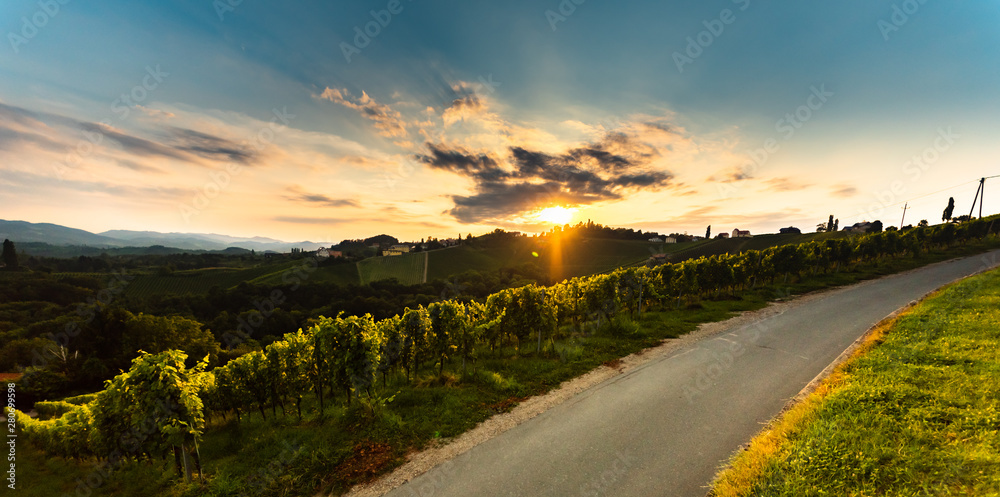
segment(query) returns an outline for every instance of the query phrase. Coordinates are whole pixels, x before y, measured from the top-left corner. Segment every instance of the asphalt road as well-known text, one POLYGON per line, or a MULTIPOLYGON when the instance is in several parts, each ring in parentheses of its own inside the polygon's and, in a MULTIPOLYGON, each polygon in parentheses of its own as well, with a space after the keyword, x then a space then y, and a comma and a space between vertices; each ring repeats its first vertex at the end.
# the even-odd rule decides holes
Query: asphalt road
POLYGON ((824 296, 789 306, 783 313, 702 340, 602 383, 439 466, 387 494, 392 497, 487 496, 704 496, 717 469, 743 444, 749 441, 781 408, 870 327, 895 310, 948 283, 1000 263, 1000 250, 988 254, 952 261, 831 291, 824 296))

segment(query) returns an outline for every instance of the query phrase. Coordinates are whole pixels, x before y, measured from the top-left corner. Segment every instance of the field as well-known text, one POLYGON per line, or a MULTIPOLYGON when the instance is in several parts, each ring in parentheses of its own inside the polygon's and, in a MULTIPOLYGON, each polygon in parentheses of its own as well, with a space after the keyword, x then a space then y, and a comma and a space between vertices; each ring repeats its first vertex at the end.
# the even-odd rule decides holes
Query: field
MULTIPOLYGON (((640 264, 656 253, 666 253, 668 261, 677 262, 687 259, 827 238, 849 236, 844 232, 795 235, 762 235, 747 239, 717 239, 681 244, 654 244, 644 241, 603 239, 577 239, 564 244, 527 239, 497 247, 473 247, 467 245, 401 256, 368 258, 356 263, 346 263, 317 267, 308 260, 273 262, 264 262, 248 267, 221 267, 163 273, 152 271, 137 273, 125 288, 125 295, 142 298, 166 294, 205 294, 213 287, 232 288, 243 282, 268 286, 287 285, 290 278, 304 281, 342 285, 363 284, 393 278, 406 285, 423 283, 425 270, 427 281, 444 279, 470 270, 488 272, 524 264, 538 264, 550 274, 553 281, 611 271, 619 267, 640 264)), ((85 273, 60 273, 56 276, 74 276, 85 273)), ((107 275, 93 273, 102 278, 107 275)))
POLYGON ((714 490, 715 496, 860 495, 1000 495, 1000 356, 996 353, 1000 337, 1000 271, 993 271, 950 286, 877 331, 857 356, 834 373, 812 396, 782 417, 773 427, 756 438, 748 450, 735 458, 731 468, 720 476, 714 490))
POLYGON ((188 293, 201 294, 207 293, 212 287, 217 286, 224 289, 232 288, 245 281, 250 281, 266 275, 275 273, 280 274, 296 265, 290 262, 276 264, 269 264, 265 263, 249 268, 210 268, 185 271, 176 271, 166 274, 139 274, 125 286, 125 294, 129 296, 144 297, 160 294, 184 294, 188 293))
POLYGON ((404 285, 414 285, 424 282, 426 253, 414 253, 395 256, 368 258, 357 262, 357 269, 361 283, 366 285, 372 282, 394 278, 404 285))
MULTIPOLYGON (((208 425, 200 448, 209 482, 188 487, 175 484, 171 458, 156 459, 150 464, 131 464, 100 488, 101 495, 163 494, 168 495, 294 495, 339 494, 355 482, 367 480, 400 464, 408 453, 461 433, 488 417, 511 408, 527 396, 544 393, 562 382, 607 362, 694 330, 698 323, 722 320, 736 312, 763 307, 767 301, 806 291, 855 282, 996 246, 996 239, 942 251, 931 251, 918 258, 889 258, 836 272, 811 274, 781 289, 762 286, 736 294, 703 299, 693 304, 644 312, 635 322, 623 319, 604 324, 600 329, 585 322, 588 333, 575 333, 572 324, 565 324, 561 337, 544 344, 540 354, 531 347, 514 348, 513 341, 501 342, 495 351, 485 343, 478 344, 478 359, 469 366, 469 374, 463 376, 461 361, 443 361, 443 374, 436 368, 422 368, 411 383, 401 370, 392 371, 376 391, 376 400, 356 397, 353 406, 345 406, 343 395, 331 400, 320 410, 313 395, 306 395, 303 404, 304 421, 297 421, 292 405, 242 411, 242 422, 214 414, 208 425), (391 402, 375 405, 386 396, 391 396, 391 402)), ((45 457, 29 444, 19 445, 19 480, 31 491, 25 495, 56 495, 73 490, 78 478, 86 480, 92 466, 56 457, 45 457)), ((996 302, 976 302, 997 308, 996 302)))

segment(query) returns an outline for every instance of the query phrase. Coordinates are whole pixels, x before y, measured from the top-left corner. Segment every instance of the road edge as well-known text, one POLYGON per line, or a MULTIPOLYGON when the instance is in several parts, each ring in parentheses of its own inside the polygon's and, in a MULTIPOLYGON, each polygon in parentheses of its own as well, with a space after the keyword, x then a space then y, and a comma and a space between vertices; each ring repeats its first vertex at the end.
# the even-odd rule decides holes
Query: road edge
MULTIPOLYGON (((860 337, 853 342, 835 359, 784 405, 778 413, 764 424, 760 430, 752 437, 750 441, 737 447, 726 461, 717 470, 715 475, 709 485, 706 497, 715 497, 714 490, 720 476, 730 469, 735 458, 744 451, 760 436, 771 430, 783 420, 789 412, 805 403, 830 377, 840 366, 867 351, 861 349, 872 339, 876 332, 889 326, 901 316, 916 306, 947 288, 960 282, 999 268, 1000 263, 995 256, 992 265, 985 264, 979 270, 944 284, 924 294, 892 312, 867 329, 860 337)), ((942 264, 961 259, 961 258, 938 262, 924 267, 930 267, 936 264, 942 264)), ((892 274, 884 277, 896 276, 892 274)))
MULTIPOLYGON (((725 320, 701 324, 694 330, 675 339, 664 340, 660 345, 644 349, 624 357, 614 367, 603 365, 579 376, 565 381, 547 393, 530 397, 508 412, 492 416, 455 438, 412 453, 404 464, 372 481, 356 485, 342 495, 346 497, 381 497, 438 466, 448 463, 477 446, 561 404, 574 396, 613 378, 630 373, 655 361, 664 359, 679 349, 717 336, 735 328, 784 312, 788 307, 802 305, 832 293, 844 291, 857 287, 964 259, 994 252, 1000 253, 999 249, 977 254, 949 259, 843 286, 822 289, 771 302, 761 309, 741 312, 725 320)), ((776 416, 766 424, 764 429, 795 405, 794 401, 809 397, 801 392, 788 402, 776 416)), ((1000 265, 995 256, 993 265, 951 282, 923 296, 920 300, 948 285, 1000 265)), ((848 348, 854 347, 878 325, 876 323, 848 348)), ((805 388, 818 386, 823 380, 817 376, 805 388)), ((832 365, 819 374, 828 374, 837 366, 832 365)), ((734 450, 733 455, 744 450, 745 444, 734 450)), ((835 361, 845 361, 843 352, 835 361)), ((911 301, 905 308, 919 301, 911 301)))

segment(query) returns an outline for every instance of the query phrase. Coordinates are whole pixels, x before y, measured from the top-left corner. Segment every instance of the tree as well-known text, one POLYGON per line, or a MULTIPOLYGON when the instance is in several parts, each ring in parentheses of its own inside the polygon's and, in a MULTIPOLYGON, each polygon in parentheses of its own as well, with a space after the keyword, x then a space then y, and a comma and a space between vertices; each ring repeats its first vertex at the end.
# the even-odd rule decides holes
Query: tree
POLYGON ((836 231, 835 227, 835 223, 834 216, 831 214, 829 218, 826 231, 831 232, 836 231))
POLYGON ((872 222, 870 227, 868 233, 879 233, 883 231, 883 223, 879 220, 875 220, 877 221, 872 222))
POLYGON ((836 219, 834 220, 833 231, 838 231, 839 229, 839 219, 836 219))
POLYGON ((0 258, 5 265, 7 270, 15 270, 18 266, 18 262, 16 250, 13 242, 8 239, 5 239, 2 248, 2 254, 0 258))
POLYGON ((706 230, 706 234, 705 237, 706 239, 710 239, 711 237, 711 225, 709 225, 706 230))
POLYGON ((929 226, 929 224, 927 220, 925 219, 923 220, 922 220, 918 223, 918 227, 923 228, 925 228, 929 226))
MULTIPOLYGON (((946 208, 943 213, 942 221, 949 221, 952 219, 952 215, 955 207, 955 202, 953 197, 950 196, 948 204, 946 208)), ((6 249, 5 252, 6 254, 6 249)))

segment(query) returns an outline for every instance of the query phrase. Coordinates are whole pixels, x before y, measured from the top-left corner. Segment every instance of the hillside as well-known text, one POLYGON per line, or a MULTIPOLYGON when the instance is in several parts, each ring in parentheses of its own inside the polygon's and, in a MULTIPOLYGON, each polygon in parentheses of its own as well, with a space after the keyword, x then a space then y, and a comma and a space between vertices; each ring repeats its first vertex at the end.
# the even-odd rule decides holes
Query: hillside
POLYGON ((310 260, 287 261, 279 263, 264 262, 250 268, 212 268, 161 274, 140 274, 126 289, 128 295, 145 297, 160 294, 207 293, 214 285, 227 290, 243 282, 268 286, 281 286, 298 282, 325 283, 341 285, 365 284, 394 278, 404 285, 413 285, 428 281, 442 280, 470 271, 487 273, 527 265, 535 267, 553 282, 568 278, 607 272, 620 267, 645 263, 655 254, 664 253, 670 263, 707 256, 768 248, 774 246, 851 236, 845 232, 791 235, 769 234, 743 239, 716 239, 680 244, 656 244, 643 241, 603 239, 571 239, 563 242, 531 238, 526 238, 493 246, 475 246, 465 245, 400 256, 377 257, 351 262, 315 267, 310 260))
POLYGON ((248 250, 286 252, 294 248, 312 250, 328 245, 309 241, 289 242, 260 237, 245 238, 214 234, 188 233, 164 233, 145 231, 114 230, 96 234, 87 231, 49 223, 36 223, 0 220, 0 239, 9 239, 18 244, 19 249, 34 255, 54 255, 68 257, 83 255, 92 255, 95 249, 160 246, 178 251, 223 251, 229 248, 236 247, 248 250))

